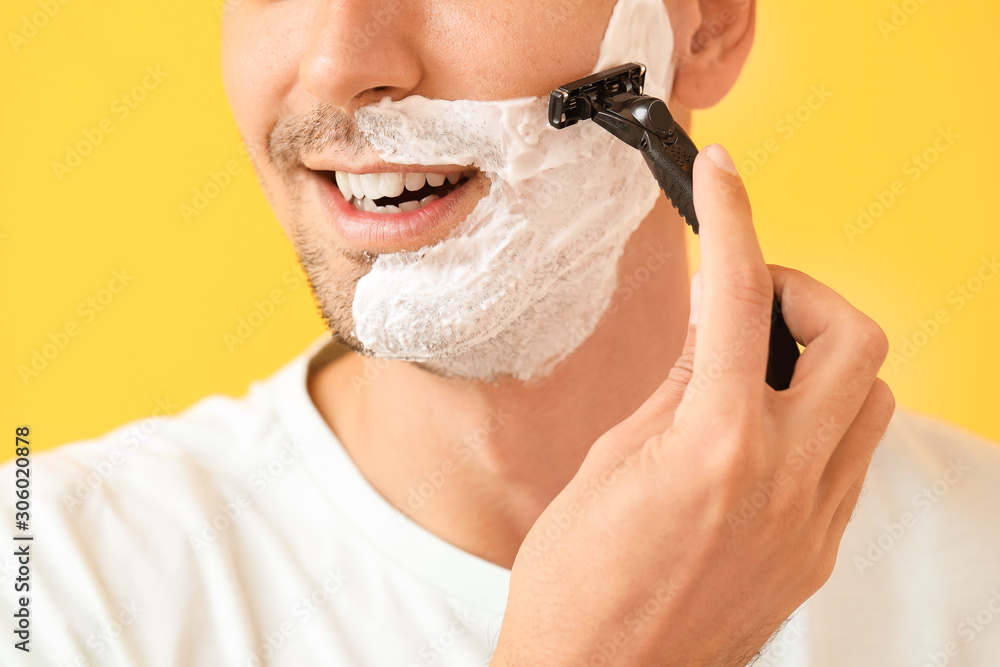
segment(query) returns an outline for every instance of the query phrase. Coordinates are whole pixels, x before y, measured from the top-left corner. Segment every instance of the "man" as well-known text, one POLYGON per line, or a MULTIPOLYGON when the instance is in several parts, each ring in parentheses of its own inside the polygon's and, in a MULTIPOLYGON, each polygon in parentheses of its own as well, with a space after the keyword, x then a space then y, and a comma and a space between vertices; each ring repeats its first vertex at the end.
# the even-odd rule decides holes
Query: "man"
MULTIPOLYGON (((695 204, 701 224, 699 276, 690 288, 684 255, 685 225, 662 196, 636 219, 617 252, 586 254, 579 283, 566 266, 530 300, 517 301, 541 272, 515 271, 527 251, 471 269, 488 223, 530 234, 561 218, 558 206, 591 194, 604 153, 587 164, 565 150, 563 172, 586 186, 519 198, 530 181, 499 165, 530 132, 501 136, 485 121, 483 149, 471 134, 494 110, 499 125, 516 110, 495 102, 534 97, 591 72, 611 48, 613 25, 670 26, 662 61, 673 61, 669 106, 684 126, 690 109, 712 106, 732 87, 752 43, 753 0, 540 2, 368 2, 235 2, 225 14, 223 65, 227 94, 271 205, 295 246, 336 340, 373 358, 319 342, 239 400, 211 396, 141 438, 129 426, 32 460, 31 602, 2 595, 8 616, 30 610, 30 655, 5 642, 4 664, 251 665, 744 665, 774 636, 762 659, 780 665, 983 665, 1000 655, 1000 543, 994 518, 999 499, 1000 450, 961 432, 898 410, 877 372, 888 347, 880 328, 831 290, 798 271, 763 264, 741 180, 722 146, 703 149, 694 167, 695 204), (790 389, 777 393, 764 383, 771 296, 777 292, 791 333, 805 346, 790 389), (460 150, 435 143, 448 125, 421 134, 419 96, 451 119, 476 109, 460 150), (441 271, 424 299, 382 303, 412 285, 428 268, 441 271), (453 309, 496 270, 481 308, 453 309), (432 145, 424 162, 393 153, 393 140, 406 150, 432 145), (508 296, 520 309, 499 325, 491 320, 508 296), (588 283, 609 264, 615 284, 588 283), (607 288, 611 299, 594 309, 587 299, 607 288)), ((625 171, 643 163, 611 139, 600 148, 618 152, 625 171)), ((524 149, 535 165, 560 151, 558 142, 544 150, 524 149)), ((560 141, 599 140, 597 130, 582 129, 560 141)))

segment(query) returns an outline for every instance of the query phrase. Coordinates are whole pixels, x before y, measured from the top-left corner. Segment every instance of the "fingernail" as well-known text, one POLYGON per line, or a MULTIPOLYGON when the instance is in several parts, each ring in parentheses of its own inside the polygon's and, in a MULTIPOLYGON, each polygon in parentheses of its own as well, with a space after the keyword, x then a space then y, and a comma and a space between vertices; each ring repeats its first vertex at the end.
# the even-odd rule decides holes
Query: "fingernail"
POLYGON ((719 168, 735 176, 739 175, 735 165, 730 155, 723 146, 717 143, 713 143, 706 148, 706 154, 713 162, 719 168))
POLYGON ((700 306, 701 292, 700 276, 699 272, 695 272, 692 278, 691 282, 690 311, 689 324, 696 324, 698 319, 698 311, 700 306))

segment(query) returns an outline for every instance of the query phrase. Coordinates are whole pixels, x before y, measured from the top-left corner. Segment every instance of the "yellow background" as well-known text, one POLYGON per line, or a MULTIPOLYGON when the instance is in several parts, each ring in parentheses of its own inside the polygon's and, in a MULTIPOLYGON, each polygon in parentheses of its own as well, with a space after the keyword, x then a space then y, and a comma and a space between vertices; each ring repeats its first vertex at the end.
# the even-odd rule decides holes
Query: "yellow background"
MULTIPOLYGON (((0 235, 2 432, 12 436, 0 459, 11 457, 14 425, 31 425, 35 450, 98 435, 129 420, 185 407, 208 393, 242 394, 251 380, 266 377, 324 331, 314 305, 290 249, 243 158, 219 80, 219 13, 210 1, 161 3, 5 0, 0 16, 5 39, 0 51, 5 90, 0 235), (284 299, 245 342, 230 352, 223 337, 276 289, 284 299), (37 376, 23 382, 17 369, 74 322, 80 329, 37 376), (113 128, 61 182, 52 164, 65 161, 68 148, 95 136, 109 118, 113 128), (234 163, 239 172, 186 222, 180 208, 234 163), (134 278, 117 294, 102 291, 122 268, 134 278), (167 74, 158 84, 141 88, 149 67, 167 74), (91 320, 86 300, 113 297, 91 320), (45 4, 59 9, 49 18, 42 12, 45 4), (10 34, 31 36, 12 46, 10 34)), ((949 318, 905 364, 881 370, 901 406, 935 415, 994 440, 1000 440, 998 325, 1000 321, 1000 279, 991 280, 959 311, 946 295, 1000 249, 997 225, 998 93, 1000 8, 983 0, 961 4, 908 0, 899 29, 884 35, 878 21, 892 21, 893 1, 851 0, 834 4, 781 0, 760 5, 755 46, 738 85, 718 107, 695 115, 693 136, 698 145, 717 140, 728 146, 745 175, 767 261, 796 267, 832 286, 884 326, 896 354, 940 308, 949 318), (915 183, 904 171, 906 160, 932 146, 939 128, 950 128, 959 137, 915 183), (898 178, 907 189, 852 243, 845 228, 898 178), (805 112, 813 86, 833 94, 805 112), (781 119, 797 112, 803 120, 790 137, 781 119)))

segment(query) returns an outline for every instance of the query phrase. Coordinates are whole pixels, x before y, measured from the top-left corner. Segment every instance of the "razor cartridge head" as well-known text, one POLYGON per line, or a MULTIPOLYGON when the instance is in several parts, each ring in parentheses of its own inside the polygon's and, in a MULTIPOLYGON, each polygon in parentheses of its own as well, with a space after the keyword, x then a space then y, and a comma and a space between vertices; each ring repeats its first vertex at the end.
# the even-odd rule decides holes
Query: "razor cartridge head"
POLYGON ((596 112, 607 107, 610 100, 616 96, 625 93, 635 97, 642 94, 646 66, 638 63, 628 63, 574 81, 551 91, 548 112, 549 123, 559 130, 583 120, 591 119, 596 112))

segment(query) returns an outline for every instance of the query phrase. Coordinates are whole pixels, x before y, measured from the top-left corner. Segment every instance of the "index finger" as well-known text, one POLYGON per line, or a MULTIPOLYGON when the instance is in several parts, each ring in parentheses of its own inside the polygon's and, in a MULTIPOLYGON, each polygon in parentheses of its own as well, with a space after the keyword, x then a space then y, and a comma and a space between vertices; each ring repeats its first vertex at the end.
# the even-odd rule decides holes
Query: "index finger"
POLYGON ((748 195, 729 155, 719 144, 712 144, 699 152, 693 167, 693 195, 700 228, 699 258, 702 292, 691 387, 693 393, 706 392, 714 397, 709 403, 715 410, 724 407, 715 401, 727 402, 725 411, 738 405, 760 406, 764 390, 774 286, 756 237, 748 195))

